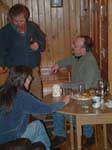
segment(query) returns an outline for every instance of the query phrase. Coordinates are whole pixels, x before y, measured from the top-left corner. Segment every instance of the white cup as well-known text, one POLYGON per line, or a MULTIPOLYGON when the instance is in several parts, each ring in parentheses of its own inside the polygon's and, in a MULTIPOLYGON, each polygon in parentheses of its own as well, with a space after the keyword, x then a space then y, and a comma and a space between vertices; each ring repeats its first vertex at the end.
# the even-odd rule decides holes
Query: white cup
POLYGON ((112 106, 112 100, 110 100, 109 99, 108 104, 112 106))
POLYGON ((94 96, 92 99, 92 107, 95 108, 99 108, 101 105, 101 98, 98 96, 94 96))
POLYGON ((53 85, 52 89, 52 93, 53 97, 57 97, 61 96, 62 90, 60 86, 61 85, 56 84, 54 85, 53 85))

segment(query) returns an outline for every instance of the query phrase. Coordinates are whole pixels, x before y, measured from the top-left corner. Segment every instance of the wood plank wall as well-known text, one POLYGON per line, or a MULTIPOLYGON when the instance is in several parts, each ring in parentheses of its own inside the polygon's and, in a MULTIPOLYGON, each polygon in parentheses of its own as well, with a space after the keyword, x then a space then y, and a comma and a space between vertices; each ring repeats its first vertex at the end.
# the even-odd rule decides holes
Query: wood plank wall
MULTIPOLYGON (((56 8, 52 8, 50 4, 50 0, 3 0, 3 2, 7 4, 10 7, 16 3, 20 3, 24 4, 29 8, 30 12, 30 20, 31 20, 37 23, 45 33, 46 35, 46 49, 42 56, 42 61, 41 66, 44 67, 50 66, 52 64, 56 61, 71 54, 71 42, 72 38, 81 32, 90 34, 95 41, 96 45, 96 49, 95 49, 94 53, 99 62, 100 51, 99 50, 99 44, 100 44, 98 40, 100 34, 98 29, 99 19, 98 14, 99 14, 95 9, 94 14, 91 10, 93 7, 93 2, 97 6, 96 4, 100 4, 101 2, 106 3, 108 3, 108 18, 109 16, 108 22, 109 20, 108 31, 109 35, 108 38, 109 42, 108 43, 109 48, 108 49, 109 55, 108 53, 109 63, 109 67, 108 71, 109 75, 109 81, 112 86, 112 74, 111 70, 112 62, 112 51, 111 53, 112 47, 112 42, 111 38, 112 34, 112 10, 111 12, 112 4, 112 0, 99 0, 101 1, 95 0, 90 0, 92 1, 86 0, 63 0, 63 7, 56 8), (89 26, 87 29, 86 25, 88 25, 87 22, 89 22, 89 26), (94 22, 95 18, 97 18, 96 22, 94 22), (87 9, 89 4, 89 11, 87 9), (90 13, 89 15, 87 14, 90 13), (94 17, 89 17, 92 16, 94 17)), ((6 25, 6 15, 7 14, 4 13, 0 14, 0 27, 2 27, 5 23, 6 25)))
POLYGON ((108 50, 109 48, 108 55, 108 74, 109 78, 108 76, 109 80, 111 93, 112 93, 112 0, 109 0, 108 5, 108 50))
MULTIPOLYGON (((20 3, 24 4, 29 8, 30 12, 30 20, 34 21, 35 22, 39 25, 46 35, 46 49, 44 53, 42 55, 42 59, 41 66, 44 67, 49 66, 55 62, 55 61, 67 56, 71 54, 71 41, 73 37, 80 33, 80 1, 78 0, 63 0, 63 7, 56 7, 58 8, 51 7, 51 5, 50 0, 3 0, 3 2, 7 4, 10 8, 13 4, 20 3)), ((5 22, 4 22, 0 24, 2 27, 5 22)))

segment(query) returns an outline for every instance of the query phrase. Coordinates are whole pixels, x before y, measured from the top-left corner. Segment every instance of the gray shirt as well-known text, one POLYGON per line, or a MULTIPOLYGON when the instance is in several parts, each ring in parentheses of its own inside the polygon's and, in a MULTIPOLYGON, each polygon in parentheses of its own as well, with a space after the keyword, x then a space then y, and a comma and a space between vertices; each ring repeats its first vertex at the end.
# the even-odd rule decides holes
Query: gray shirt
POLYGON ((74 56, 73 55, 66 58, 57 62, 57 63, 59 66, 60 67, 64 67, 71 66, 71 83, 67 84, 70 85, 70 86, 75 88, 77 87, 76 85, 81 82, 82 83, 84 83, 86 87, 86 89, 95 88, 97 87, 98 80, 100 80, 101 76, 100 77, 100 72, 95 58, 91 52, 86 52, 88 53, 84 56, 82 56, 78 59, 74 56))

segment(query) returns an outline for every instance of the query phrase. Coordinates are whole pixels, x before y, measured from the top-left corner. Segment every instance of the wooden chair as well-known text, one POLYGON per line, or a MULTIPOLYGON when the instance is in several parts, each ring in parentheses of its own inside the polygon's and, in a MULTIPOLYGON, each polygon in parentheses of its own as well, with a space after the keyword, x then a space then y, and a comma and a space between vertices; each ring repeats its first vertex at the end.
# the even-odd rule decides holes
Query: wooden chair
POLYGON ((43 143, 39 142, 37 142, 33 144, 31 144, 31 141, 29 139, 25 138, 20 138, 15 140, 2 144, 0 144, 0 150, 45 150, 45 147, 43 143))
MULTIPOLYGON (((40 74, 41 72, 41 76, 43 87, 43 98, 47 95, 52 93, 52 88, 54 84, 58 84, 62 85, 64 83, 70 82, 71 76, 71 72, 70 68, 63 68, 59 70, 56 74, 51 74, 51 68, 49 67, 44 67, 46 68, 41 68, 40 74)), ((43 123, 44 122, 48 132, 48 135, 50 131, 50 134, 53 130, 53 120, 52 115, 46 115, 45 119, 43 119, 43 123)))
POLYGON ((4 68, 4 72, 0 74, 0 86, 2 86, 6 80, 8 76, 8 69, 6 68, 4 68))
POLYGON ((54 84, 58 84, 62 85, 64 83, 70 82, 71 78, 71 72, 70 68, 63 68, 59 70, 56 74, 51 74, 51 69, 48 67, 44 68, 42 68, 40 72, 41 72, 41 76, 43 87, 43 97, 47 95, 52 93, 52 88, 54 84))

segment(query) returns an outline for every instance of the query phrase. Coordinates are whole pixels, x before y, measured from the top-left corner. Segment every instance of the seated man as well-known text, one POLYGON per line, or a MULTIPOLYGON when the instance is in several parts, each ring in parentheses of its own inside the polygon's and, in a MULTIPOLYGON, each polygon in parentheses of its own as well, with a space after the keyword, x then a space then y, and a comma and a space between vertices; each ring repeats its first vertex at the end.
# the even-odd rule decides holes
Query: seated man
MULTIPOLYGON (((92 41, 90 37, 86 36, 78 36, 73 42, 72 46, 73 50, 73 55, 66 58, 57 62, 57 63, 53 65, 51 69, 53 73, 55 73, 60 69, 58 68, 71 66, 71 83, 68 83, 68 88, 70 88, 77 89, 78 85, 80 82, 85 84, 86 89, 95 88, 97 87, 98 80, 100 80, 100 73, 96 60, 91 51, 92 49, 92 41)), ((64 129, 64 117, 68 118, 68 117, 61 114, 55 113, 54 116, 54 132, 55 136, 56 136, 54 140, 54 144, 61 143, 65 141, 66 135, 64 129)), ((85 145, 92 145, 93 143, 93 137, 92 139, 93 133, 93 129, 91 125, 84 125, 83 130, 83 134, 87 139, 85 145)), ((75 125, 75 117, 74 119, 74 127, 75 125)))

